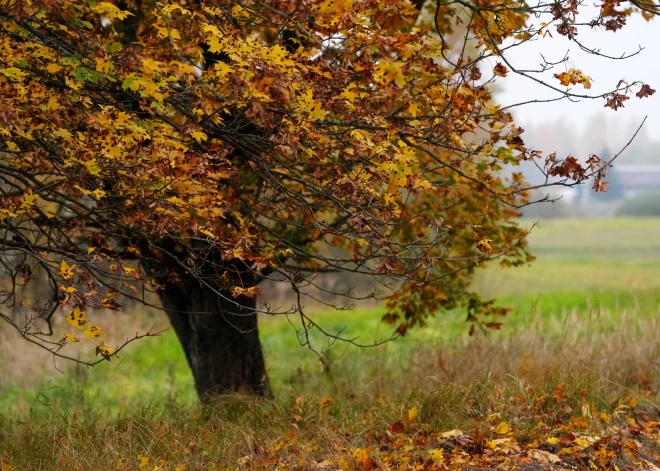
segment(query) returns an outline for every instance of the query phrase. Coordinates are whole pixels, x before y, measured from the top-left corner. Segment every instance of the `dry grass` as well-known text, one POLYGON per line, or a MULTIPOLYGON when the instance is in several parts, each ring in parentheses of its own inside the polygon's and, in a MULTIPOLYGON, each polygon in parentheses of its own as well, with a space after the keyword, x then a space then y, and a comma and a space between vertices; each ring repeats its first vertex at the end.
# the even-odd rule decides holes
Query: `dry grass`
POLYGON ((388 357, 386 351, 357 356, 344 366, 352 369, 333 372, 332 391, 326 391, 335 401, 330 407, 321 406, 323 395, 303 394, 290 388, 282 388, 273 400, 236 397, 221 398, 211 407, 169 405, 164 408, 135 410, 109 418, 91 404, 51 410, 47 419, 15 422, 6 418, 0 423, 0 455, 20 469, 70 469, 89 470, 108 469, 120 459, 127 459, 126 469, 137 469, 138 455, 149 457, 152 468, 158 459, 176 466, 185 462, 193 469, 224 469, 277 449, 278 463, 314 463, 348 457, 355 448, 372 446, 395 422, 407 419, 407 411, 417 407, 416 427, 424 422, 427 431, 440 432, 458 428, 465 431, 480 430, 487 435, 492 426, 487 417, 496 413, 510 424, 521 442, 536 440, 540 433, 549 434, 575 417, 587 420, 593 434, 607 426, 596 419, 601 412, 629 417, 656 417, 659 403, 660 377, 658 370, 660 320, 628 313, 613 319, 608 311, 591 318, 573 312, 557 323, 556 330, 539 321, 535 327, 513 335, 494 335, 484 338, 468 338, 446 345, 419 344, 406 359, 388 357))

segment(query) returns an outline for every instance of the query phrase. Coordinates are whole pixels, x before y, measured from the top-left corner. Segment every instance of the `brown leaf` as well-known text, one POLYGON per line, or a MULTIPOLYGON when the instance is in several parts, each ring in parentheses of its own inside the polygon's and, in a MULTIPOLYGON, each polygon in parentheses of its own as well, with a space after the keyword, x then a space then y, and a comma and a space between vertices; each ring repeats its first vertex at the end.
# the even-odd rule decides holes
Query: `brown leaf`
POLYGON ((637 97, 640 98, 648 97, 652 95, 657 91, 653 89, 647 84, 644 84, 636 94, 637 97))
POLYGON ((530 458, 540 463, 547 463, 554 464, 561 463, 561 459, 556 455, 547 451, 536 449, 530 449, 527 453, 530 458))
POLYGON ((405 429, 405 428, 404 424, 400 421, 398 421, 391 424, 390 424, 388 428, 391 433, 396 434, 402 433, 405 429))
POLYGON ((628 96, 614 92, 610 96, 607 100, 604 107, 609 107, 615 110, 618 110, 618 108, 623 108, 624 106, 623 102, 630 99, 628 96))
POLYGON ((101 306, 107 309, 116 310, 118 310, 121 306, 120 304, 113 300, 112 299, 104 298, 101 302, 101 306))
POLYGON ((503 77, 507 76, 508 71, 507 67, 501 63, 498 62, 494 68, 493 69, 493 73, 498 76, 503 77))
POLYGON ((404 336, 406 335, 408 327, 408 323, 405 321, 401 324, 400 324, 396 331, 399 335, 404 336))

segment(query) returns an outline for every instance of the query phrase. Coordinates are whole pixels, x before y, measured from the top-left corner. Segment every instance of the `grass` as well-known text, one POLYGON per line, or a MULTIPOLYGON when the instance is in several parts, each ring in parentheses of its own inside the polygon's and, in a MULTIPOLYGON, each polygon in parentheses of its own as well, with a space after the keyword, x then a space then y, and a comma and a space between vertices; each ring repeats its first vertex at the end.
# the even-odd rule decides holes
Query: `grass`
POLYGON ((208 409, 171 403, 165 407, 132 406, 108 417, 97 398, 40 408, 37 414, 22 421, 0 418, 0 456, 6 456, 21 469, 74 469, 103 469, 125 459, 128 466, 117 469, 137 469, 141 459, 148 458, 152 467, 162 459, 173 467, 186 463, 191 469, 234 469, 234 465, 246 459, 273 463, 253 469, 274 468, 277 464, 306 470, 330 458, 334 463, 348 462, 346 469, 355 469, 355 450, 367 450, 380 463, 401 452, 395 439, 382 436, 402 422, 409 455, 426 455, 434 446, 427 440, 436 433, 457 429, 467 432, 477 431, 488 439, 501 439, 493 427, 500 419, 514 430, 510 439, 530 447, 551 437, 601 437, 610 432, 610 424, 598 419, 603 414, 613 422, 619 413, 619 422, 648 420, 649 415, 656 415, 657 393, 660 382, 657 365, 648 359, 658 358, 660 322, 650 319, 625 318, 622 330, 595 335, 594 325, 575 314, 569 314, 561 342, 546 337, 542 329, 532 328, 505 338, 465 339, 441 347, 425 343, 410 348, 405 355, 390 351, 364 351, 346 358, 341 368, 322 382, 310 376, 311 385, 294 379, 289 387, 280 388, 274 401, 226 396, 208 409), (328 408, 320 406, 327 395, 335 400, 328 408))
MULTIPOLYGON (((494 265, 478 273, 474 289, 513 309, 503 329, 486 337, 468 337, 463 312, 446 313, 430 320, 428 328, 412 330, 406 337, 371 350, 336 344, 328 353, 332 368, 322 371, 315 355, 297 343, 295 331, 285 319, 263 319, 260 330, 276 400, 225 398, 212 409, 196 407, 193 385, 181 348, 172 332, 142 341, 121 355, 120 361, 104 363, 93 369, 68 368, 63 375, 46 366, 48 360, 12 339, 3 337, 0 349, 15 348, 0 370, 0 456, 31 469, 70 469, 71 458, 83 469, 104 469, 121 458, 135 461, 138 455, 207 469, 209 463, 232 463, 285 443, 301 461, 319 461, 325 456, 353 458, 347 450, 368 446, 394 422, 404 420, 411 407, 420 411, 416 424, 437 431, 454 429, 493 431, 486 417, 496 412, 514 427, 517 441, 535 441, 539 422, 551 428, 582 415, 585 405, 611 415, 623 404, 639 403, 627 418, 655 414, 660 384, 656 359, 659 353, 660 249, 660 219, 565 220, 543 222, 531 237, 532 250, 539 257, 531 266, 504 270, 494 265), (553 402, 559 386, 564 390, 562 408, 553 402), (328 409, 318 406, 323 397, 332 397, 335 403, 328 409), (292 414, 304 418, 292 421, 292 414)), ((348 334, 359 334, 364 342, 389 337, 392 327, 381 323, 382 308, 366 308, 348 312, 320 313, 316 318, 326 327, 346 328, 348 334)), ((119 318, 115 328, 128 324, 131 318, 119 318)), ((146 320, 150 324, 164 322, 157 317, 146 320)), ((316 336, 317 346, 328 340, 316 336)), ((605 431, 606 424, 590 424, 605 431)))

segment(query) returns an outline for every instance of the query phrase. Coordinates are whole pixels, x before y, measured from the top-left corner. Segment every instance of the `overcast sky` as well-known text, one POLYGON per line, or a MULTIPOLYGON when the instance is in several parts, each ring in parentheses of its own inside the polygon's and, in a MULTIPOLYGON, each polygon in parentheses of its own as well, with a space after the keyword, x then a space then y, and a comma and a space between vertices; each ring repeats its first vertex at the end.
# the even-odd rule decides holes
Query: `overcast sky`
MULTIPOLYGON (((658 91, 651 97, 640 99, 632 94, 631 99, 625 102, 625 108, 615 111, 610 108, 604 108, 605 99, 584 100, 575 104, 565 100, 555 103, 531 104, 513 109, 517 122, 523 126, 555 123, 560 120, 572 128, 582 131, 585 122, 599 114, 604 114, 610 124, 604 132, 603 140, 614 144, 628 139, 633 123, 641 123, 644 117, 649 116, 644 126, 645 132, 650 139, 660 142, 660 23, 658 19, 647 22, 636 13, 623 29, 616 32, 581 28, 578 38, 588 48, 600 48, 602 53, 614 56, 637 51, 640 45, 645 48, 640 54, 625 60, 613 60, 588 54, 582 51, 576 44, 561 36, 551 27, 554 38, 546 37, 511 50, 507 56, 514 66, 520 69, 537 69, 542 61, 539 52, 549 61, 558 61, 569 51, 570 62, 568 66, 561 65, 544 74, 545 81, 554 85, 561 86, 551 74, 562 72, 570 67, 580 69, 593 79, 592 90, 583 90, 581 86, 575 87, 576 92, 604 93, 614 88, 621 78, 631 83, 636 80, 642 80, 658 91)), ((548 98, 557 96, 556 92, 551 91, 526 78, 511 74, 505 78, 498 81, 502 91, 498 95, 498 102, 505 106, 526 100, 548 98)))

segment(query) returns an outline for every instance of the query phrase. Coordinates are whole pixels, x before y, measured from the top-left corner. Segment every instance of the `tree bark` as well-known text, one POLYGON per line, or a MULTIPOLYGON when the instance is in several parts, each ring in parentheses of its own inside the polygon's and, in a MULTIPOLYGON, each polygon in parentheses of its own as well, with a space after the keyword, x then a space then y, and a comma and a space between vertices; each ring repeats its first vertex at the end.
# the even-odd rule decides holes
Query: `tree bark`
POLYGON ((262 395, 270 395, 270 390, 257 325, 256 298, 239 297, 234 299, 229 292, 220 296, 207 287, 202 286, 198 280, 189 280, 167 285, 160 293, 163 306, 180 341, 193 374, 200 401, 206 401, 215 395, 231 393, 246 393, 262 395))

